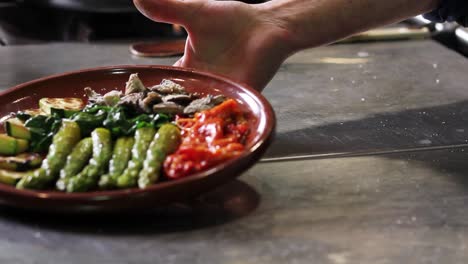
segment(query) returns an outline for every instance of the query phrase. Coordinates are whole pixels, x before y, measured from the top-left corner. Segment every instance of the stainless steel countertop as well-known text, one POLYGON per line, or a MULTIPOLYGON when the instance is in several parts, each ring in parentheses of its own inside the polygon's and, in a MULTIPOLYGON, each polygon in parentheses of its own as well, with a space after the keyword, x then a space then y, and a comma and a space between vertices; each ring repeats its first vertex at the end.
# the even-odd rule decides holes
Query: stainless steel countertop
MULTIPOLYGON (((465 206, 468 200, 468 149, 376 156, 258 164, 235 181, 187 205, 172 206, 137 215, 80 217, 43 214, 0 208, 0 263, 234 263, 328 263, 332 264, 365 263, 465 263, 468 256, 468 214, 465 206)), ((431 41, 408 41, 402 42, 338 45, 304 51, 295 55, 286 62, 264 93, 276 110, 278 121, 278 136, 266 157, 348 152, 466 143, 468 139, 468 90, 467 59, 431 41)), ((87 67, 117 64, 171 64, 177 59, 154 59, 132 58, 125 43, 119 44, 65 44, 0 47, 0 86, 5 88, 42 76, 87 67)))

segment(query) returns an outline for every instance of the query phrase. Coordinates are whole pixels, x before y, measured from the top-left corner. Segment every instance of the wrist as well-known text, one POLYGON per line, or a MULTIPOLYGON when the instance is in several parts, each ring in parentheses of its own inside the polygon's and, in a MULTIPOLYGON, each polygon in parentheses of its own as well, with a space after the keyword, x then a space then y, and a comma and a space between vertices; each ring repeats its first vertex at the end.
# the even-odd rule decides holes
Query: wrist
POLYGON ((291 54, 307 48, 311 48, 325 44, 322 35, 328 35, 324 32, 322 32, 326 26, 321 26, 324 22, 323 20, 324 16, 316 12, 316 9, 313 3, 315 1, 293 0, 272 0, 259 5, 258 6, 260 14, 267 18, 270 22, 278 28, 280 32, 277 37, 279 41, 283 42, 287 47, 291 54), (312 30, 309 27, 313 27, 317 30, 314 30, 315 34, 310 34, 312 30), (306 21, 305 15, 309 21, 314 23, 303 23, 306 21))
POLYGON ((303 49, 302 40, 303 36, 300 32, 300 29, 297 24, 286 15, 283 8, 279 5, 277 1, 269 1, 264 3, 255 5, 257 15, 261 18, 260 20, 263 25, 259 28, 270 37, 269 43, 272 43, 275 49, 279 51, 281 55, 287 57, 303 49))

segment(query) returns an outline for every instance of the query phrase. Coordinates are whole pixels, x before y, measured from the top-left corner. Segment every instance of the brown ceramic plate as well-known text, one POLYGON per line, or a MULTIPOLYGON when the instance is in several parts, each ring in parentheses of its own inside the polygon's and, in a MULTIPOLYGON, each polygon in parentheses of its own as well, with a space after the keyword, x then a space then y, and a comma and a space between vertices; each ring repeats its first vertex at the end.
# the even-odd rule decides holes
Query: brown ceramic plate
POLYGON ((43 97, 83 97, 83 88, 89 86, 103 92, 115 89, 122 89, 130 74, 136 72, 147 86, 158 84, 163 79, 171 79, 183 85, 191 92, 199 92, 207 94, 222 94, 239 101, 246 112, 250 115, 251 127, 250 135, 247 141, 247 150, 239 157, 217 166, 209 170, 178 180, 156 184, 146 189, 133 189, 110 191, 99 191, 84 193, 65 193, 54 191, 42 191, 20 190, 10 186, 0 184, 0 202, 15 207, 62 212, 119 211, 133 209, 153 208, 158 206, 193 198, 235 178, 258 161, 272 140, 275 129, 275 118, 274 113, 270 105, 262 95, 250 88, 213 74, 200 72, 194 70, 162 66, 114 66, 82 70, 48 77, 22 84, 0 94, 0 117, 15 111, 37 107, 38 100, 43 97))

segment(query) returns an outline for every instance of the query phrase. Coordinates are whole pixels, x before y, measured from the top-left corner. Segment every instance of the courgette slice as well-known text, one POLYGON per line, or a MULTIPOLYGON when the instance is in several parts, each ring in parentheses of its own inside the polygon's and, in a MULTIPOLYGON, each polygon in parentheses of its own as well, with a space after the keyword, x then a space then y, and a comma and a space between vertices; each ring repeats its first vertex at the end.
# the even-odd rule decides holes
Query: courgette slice
POLYGON ((9 137, 10 136, 16 138, 28 140, 32 139, 31 138, 31 134, 29 130, 20 119, 16 118, 10 118, 12 119, 8 119, 5 123, 5 129, 9 137))
POLYGON ((17 149, 15 154, 18 154, 23 153, 27 151, 29 147, 29 141, 22 139, 16 139, 17 141, 17 149))
POLYGON ((4 134, 0 134, 0 155, 14 155, 16 154, 17 144, 17 139, 8 136, 4 134))
POLYGON ((42 162, 43 159, 41 155, 34 153, 25 153, 24 154, 16 155, 18 156, 4 157, 0 156, 0 169, 3 169, 13 171, 23 171, 36 168, 40 166, 42 162))
POLYGON ((28 148, 30 143, 26 140, 21 139, 17 139, 13 137, 11 137, 5 134, 0 134, 0 155, 5 155, 10 156, 25 152, 28 148))
POLYGON ((26 175, 27 175, 27 173, 21 172, 17 172, 6 170, 0 169, 0 183, 11 185, 15 186, 17 182, 26 175))
POLYGON ((48 115, 57 114, 67 118, 71 116, 77 112, 82 110, 85 105, 82 99, 78 98, 42 98, 39 102, 39 106, 42 112, 48 115))
POLYGON ((37 108, 38 109, 28 109, 23 111, 24 113, 29 115, 31 116, 44 115, 44 114, 41 109, 37 108))

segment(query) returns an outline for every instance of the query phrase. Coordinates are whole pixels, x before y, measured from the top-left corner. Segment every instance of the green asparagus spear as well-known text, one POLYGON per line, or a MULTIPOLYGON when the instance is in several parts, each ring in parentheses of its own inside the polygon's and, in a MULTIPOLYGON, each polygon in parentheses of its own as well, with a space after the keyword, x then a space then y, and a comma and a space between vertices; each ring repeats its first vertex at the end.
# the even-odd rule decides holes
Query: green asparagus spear
POLYGON ((63 120, 60 128, 53 138, 48 154, 41 167, 33 172, 29 173, 18 182, 17 188, 38 189, 43 189, 56 180, 61 169, 65 164, 68 156, 72 151, 74 147, 80 140, 80 129, 77 123, 69 120, 63 120))
POLYGON ((135 143, 132 149, 132 158, 127 167, 120 177, 118 177, 117 182, 117 187, 122 188, 126 188, 133 187, 137 186, 138 176, 140 171, 143 166, 143 160, 144 162, 146 152, 156 132, 156 129, 152 127, 144 127, 138 129, 135 133, 135 143))
POLYGON ((131 158, 131 154, 132 148, 134 144, 134 137, 122 137, 118 138, 115 144, 112 158, 109 165, 109 174, 103 175, 100 180, 99 185, 102 189, 103 188, 107 189, 116 187, 118 177, 123 173, 129 162, 131 158))
POLYGON ((100 177, 107 169, 108 163, 112 156, 112 144, 111 133, 108 129, 102 128, 96 128, 91 134, 93 149, 92 157, 87 166, 77 175, 69 179, 68 183, 66 187, 67 192, 84 192, 89 190, 97 186, 100 177))
POLYGON ((82 171, 82 170, 86 165, 91 157, 92 153, 92 148, 93 144, 92 139, 88 137, 80 141, 75 147, 72 152, 68 157, 64 168, 60 172, 60 178, 57 182, 56 186, 60 191, 65 191, 69 179, 74 176, 78 173, 82 171))
POLYGON ((143 168, 139 174, 138 186, 141 188, 145 188, 150 185, 156 182, 159 178, 162 165, 167 155, 171 154, 176 151, 179 145, 181 140, 180 129, 176 125, 170 124, 166 124, 161 127, 156 135, 153 140, 147 152, 147 154, 143 164, 143 168))

